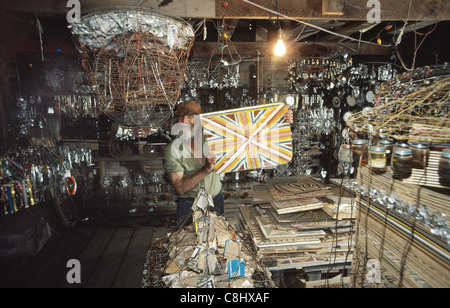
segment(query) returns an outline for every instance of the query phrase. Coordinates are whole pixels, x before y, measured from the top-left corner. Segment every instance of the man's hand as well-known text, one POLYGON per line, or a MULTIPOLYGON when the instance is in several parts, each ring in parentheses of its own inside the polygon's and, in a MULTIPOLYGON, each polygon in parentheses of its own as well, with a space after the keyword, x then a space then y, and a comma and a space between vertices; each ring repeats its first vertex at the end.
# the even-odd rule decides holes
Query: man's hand
POLYGON ((213 171, 217 158, 215 154, 209 153, 211 154, 206 155, 206 162, 204 166, 196 172, 188 176, 184 176, 184 172, 173 172, 169 173, 169 177, 172 184, 174 188, 178 195, 182 195, 186 192, 192 189, 205 177, 212 171, 213 171))
POLYGON ((217 160, 217 156, 214 154, 210 153, 206 155, 206 161, 205 168, 207 173, 209 173, 213 170, 217 160))
POLYGON ((285 118, 285 122, 290 123, 288 124, 293 124, 293 111, 289 109, 285 114, 284 116, 285 118))

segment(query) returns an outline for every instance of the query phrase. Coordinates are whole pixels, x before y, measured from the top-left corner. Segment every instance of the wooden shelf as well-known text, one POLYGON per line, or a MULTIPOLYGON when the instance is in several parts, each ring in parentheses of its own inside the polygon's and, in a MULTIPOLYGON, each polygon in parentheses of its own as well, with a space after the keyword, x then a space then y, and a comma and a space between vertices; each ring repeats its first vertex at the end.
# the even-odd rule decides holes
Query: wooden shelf
POLYGON ((151 154, 152 155, 147 154, 141 155, 136 154, 132 155, 124 155, 116 157, 96 157, 91 160, 94 162, 108 162, 127 161, 131 161, 129 162, 136 161, 146 161, 163 160, 163 156, 159 155, 151 154))

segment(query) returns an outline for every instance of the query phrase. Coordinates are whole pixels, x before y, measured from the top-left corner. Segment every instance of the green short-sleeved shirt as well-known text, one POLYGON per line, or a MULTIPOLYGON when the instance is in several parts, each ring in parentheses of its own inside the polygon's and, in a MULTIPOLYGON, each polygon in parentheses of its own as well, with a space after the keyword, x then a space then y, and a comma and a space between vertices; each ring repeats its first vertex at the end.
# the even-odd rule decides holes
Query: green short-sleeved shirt
MULTIPOLYGON (((183 172, 185 177, 195 173, 205 165, 206 161, 205 153, 202 152, 202 163, 196 158, 188 147, 184 145, 178 137, 166 146, 164 156, 164 167, 168 173, 175 172, 183 172)), ((219 176, 213 170, 198 184, 191 190, 186 192, 180 197, 187 198, 196 198, 198 191, 202 186, 206 191, 207 193, 213 196, 219 193, 222 187, 219 176)), ((204 137, 203 138, 202 146, 206 141, 204 137)))

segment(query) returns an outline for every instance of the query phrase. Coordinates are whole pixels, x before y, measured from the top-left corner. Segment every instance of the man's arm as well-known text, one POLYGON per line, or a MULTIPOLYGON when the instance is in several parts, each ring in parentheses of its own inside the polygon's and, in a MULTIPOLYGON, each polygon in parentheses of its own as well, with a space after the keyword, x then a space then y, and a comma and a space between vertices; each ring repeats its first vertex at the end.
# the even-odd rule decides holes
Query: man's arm
POLYGON ((214 156, 210 155, 212 156, 208 157, 205 165, 195 173, 185 177, 183 172, 173 172, 169 173, 169 177, 173 186, 175 190, 180 196, 192 189, 205 177, 213 170, 217 159, 215 155, 214 156))

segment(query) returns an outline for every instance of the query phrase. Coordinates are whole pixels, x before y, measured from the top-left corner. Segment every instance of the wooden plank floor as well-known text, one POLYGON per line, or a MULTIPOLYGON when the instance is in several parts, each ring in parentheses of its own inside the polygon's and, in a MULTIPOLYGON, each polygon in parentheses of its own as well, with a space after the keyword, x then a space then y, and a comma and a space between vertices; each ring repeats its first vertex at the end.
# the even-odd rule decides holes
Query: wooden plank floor
POLYGON ((19 288, 139 288, 140 286, 147 253, 150 248, 154 232, 154 226, 96 227, 86 226, 61 236, 53 234, 38 255, 24 259, 0 260, 0 287, 5 288, 11 287, 19 288), (67 262, 70 258, 80 260, 81 283, 69 284, 66 279, 66 275, 72 269, 67 267, 67 262))
POLYGON ((107 288, 117 287, 126 288, 138 288, 140 284, 146 256, 151 244, 153 233, 153 227, 145 226, 137 227, 103 228, 98 229, 84 248, 78 258, 81 266, 81 283, 69 285, 66 281, 62 281, 61 287, 107 288))

